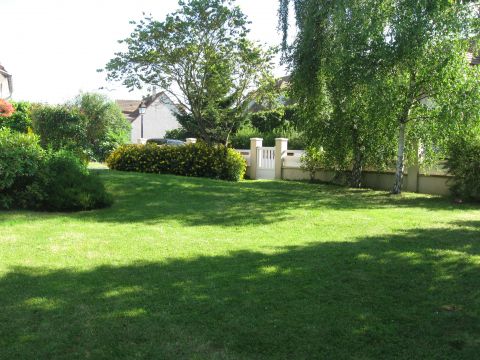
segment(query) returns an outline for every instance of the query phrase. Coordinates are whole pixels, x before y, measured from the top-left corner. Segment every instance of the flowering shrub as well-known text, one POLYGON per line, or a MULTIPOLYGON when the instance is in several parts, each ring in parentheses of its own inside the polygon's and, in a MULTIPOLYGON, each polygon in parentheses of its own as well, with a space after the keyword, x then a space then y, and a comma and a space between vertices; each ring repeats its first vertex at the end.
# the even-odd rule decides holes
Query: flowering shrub
POLYGON ((179 147, 167 146, 159 146, 154 144, 140 145, 123 145, 109 155, 107 159, 107 163, 110 168, 115 170, 170 174, 186 176, 203 177, 233 181, 239 181, 244 177, 246 169, 246 163, 242 156, 234 150, 221 145, 213 146, 209 146, 203 143, 197 143, 179 147))
POLYGON ((0 117, 7 117, 11 116, 14 112, 15 111, 13 105, 6 101, 7 100, 0 99, 0 117))

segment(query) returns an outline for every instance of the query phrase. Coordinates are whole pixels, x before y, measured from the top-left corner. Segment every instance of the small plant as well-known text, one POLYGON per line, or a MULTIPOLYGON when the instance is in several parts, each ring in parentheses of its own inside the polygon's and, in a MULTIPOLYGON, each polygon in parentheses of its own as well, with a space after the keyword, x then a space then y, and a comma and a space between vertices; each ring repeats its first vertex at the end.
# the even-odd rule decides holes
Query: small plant
POLYGON ((316 173, 321 170, 326 168, 325 157, 325 152, 320 148, 310 147, 306 149, 305 154, 301 158, 301 168, 309 172, 311 181, 314 181, 316 173))
POLYGON ((0 100, 0 117, 10 117, 14 112, 15 111, 13 105, 5 100, 1 99, 0 100))

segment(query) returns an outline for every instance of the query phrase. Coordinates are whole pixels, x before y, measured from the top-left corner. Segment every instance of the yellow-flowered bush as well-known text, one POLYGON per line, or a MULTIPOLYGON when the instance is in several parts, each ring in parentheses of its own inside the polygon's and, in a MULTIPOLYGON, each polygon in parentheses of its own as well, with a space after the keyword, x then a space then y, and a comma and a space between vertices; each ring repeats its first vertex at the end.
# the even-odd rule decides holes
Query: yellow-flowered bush
POLYGON ((238 181, 244 178, 246 167, 246 163, 242 156, 235 150, 221 145, 210 146, 203 143, 196 143, 178 147, 170 146, 159 146, 154 144, 140 145, 125 145, 121 146, 111 153, 107 159, 107 163, 110 169, 125 171, 132 171, 154 173, 170 174, 186 176, 203 177, 233 181, 238 181))

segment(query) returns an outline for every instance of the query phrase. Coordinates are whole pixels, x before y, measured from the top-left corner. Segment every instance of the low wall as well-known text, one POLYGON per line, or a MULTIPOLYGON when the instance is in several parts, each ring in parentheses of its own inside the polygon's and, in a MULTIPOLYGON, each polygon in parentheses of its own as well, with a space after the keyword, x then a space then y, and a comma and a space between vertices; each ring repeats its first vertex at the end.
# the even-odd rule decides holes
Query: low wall
MULTIPOLYGON (((437 173, 433 174, 427 174, 421 173, 419 166, 417 165, 407 169, 407 173, 404 176, 402 191, 406 191, 437 195, 450 195, 449 187, 452 177, 447 175, 437 173)), ((302 150, 289 150, 287 147, 286 139, 276 139, 275 158, 281 158, 282 170, 275 173, 275 178, 287 180, 310 180, 310 174, 301 168, 301 158, 305 152, 302 150)), ((367 188, 389 191, 393 188, 395 175, 393 171, 363 171, 362 178, 362 185, 367 188)), ((251 138, 251 148, 238 150, 247 162, 247 171, 246 175, 248 178, 255 177, 255 171, 252 171, 251 166, 255 166, 256 161, 252 154, 257 154, 257 149, 262 146, 262 139, 256 138, 251 138)), ((331 171, 318 171, 315 175, 315 180, 326 182, 332 182, 335 178, 335 172, 331 171)))
MULTIPOLYGON (((449 182, 452 178, 451 176, 443 175, 432 175, 420 174, 417 178, 417 189, 409 189, 407 185, 409 183, 408 178, 408 174, 404 174, 403 190, 435 195, 450 195, 449 186, 449 182)), ((394 173, 390 172, 383 172, 365 171, 362 176, 362 182, 364 187, 380 190, 388 191, 392 189, 394 184, 394 173)), ((297 167, 283 167, 282 172, 282 178, 285 180, 310 180, 310 174, 306 171, 297 167)), ((318 171, 315 175, 315 180, 321 181, 330 182, 334 179, 335 173, 332 171, 318 171)))

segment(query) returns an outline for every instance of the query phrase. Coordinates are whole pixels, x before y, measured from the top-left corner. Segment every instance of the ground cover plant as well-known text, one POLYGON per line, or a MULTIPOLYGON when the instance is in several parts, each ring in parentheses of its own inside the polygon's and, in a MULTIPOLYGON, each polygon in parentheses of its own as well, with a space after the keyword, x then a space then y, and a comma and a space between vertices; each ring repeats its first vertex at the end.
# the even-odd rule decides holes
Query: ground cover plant
POLYGON ((82 359, 86 358, 309 359, 315 358, 402 359, 474 359, 480 351, 480 267, 480 209, 471 204, 455 205, 448 199, 411 194, 394 197, 370 190, 352 190, 320 184, 266 181, 234 183, 207 179, 103 170, 96 170, 116 200, 112 208, 78 213, 0 212, 0 359, 82 359))

